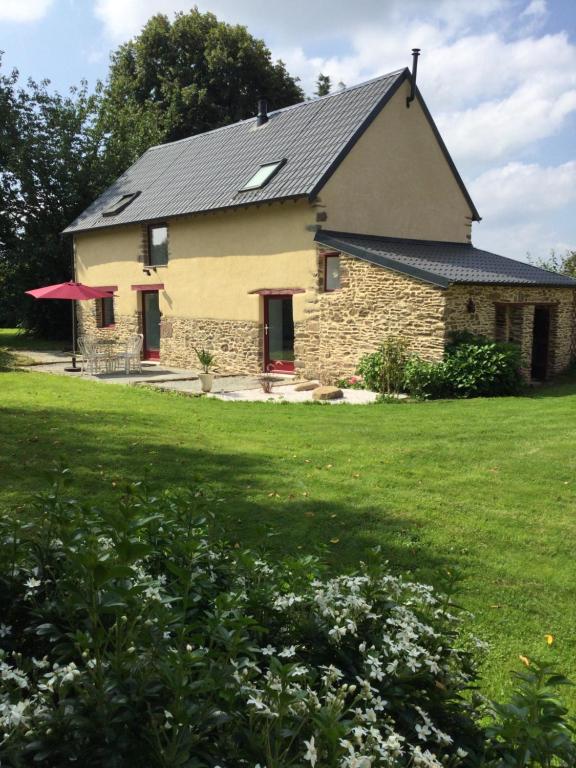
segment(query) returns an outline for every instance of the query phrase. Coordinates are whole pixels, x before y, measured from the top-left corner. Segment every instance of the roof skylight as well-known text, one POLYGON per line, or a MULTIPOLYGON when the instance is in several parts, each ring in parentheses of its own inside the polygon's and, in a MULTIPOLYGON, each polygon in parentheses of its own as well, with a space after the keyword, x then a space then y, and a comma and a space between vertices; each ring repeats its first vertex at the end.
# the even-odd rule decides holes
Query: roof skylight
POLYGON ((137 192, 125 194, 118 198, 102 212, 102 216, 114 216, 123 211, 126 207, 132 203, 135 198, 139 196, 140 191, 137 192))
POLYGON ((248 191, 262 188, 267 184, 286 162, 286 158, 282 160, 270 163, 263 164, 259 168, 242 188, 240 191, 248 191))

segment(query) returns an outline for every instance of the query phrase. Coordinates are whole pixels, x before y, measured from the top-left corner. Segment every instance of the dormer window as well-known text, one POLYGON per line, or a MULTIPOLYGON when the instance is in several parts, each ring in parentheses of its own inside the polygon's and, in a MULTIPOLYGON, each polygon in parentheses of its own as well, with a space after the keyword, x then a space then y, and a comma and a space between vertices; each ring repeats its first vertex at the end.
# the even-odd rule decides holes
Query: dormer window
POLYGON ((102 212, 102 216, 109 217, 114 216, 120 213, 132 203, 134 199, 139 196, 140 192, 138 191, 133 193, 125 194, 119 197, 109 206, 102 212))
POLYGON ((264 164, 256 171, 240 191, 248 191, 262 188, 268 183, 286 162, 286 158, 282 160, 264 164))

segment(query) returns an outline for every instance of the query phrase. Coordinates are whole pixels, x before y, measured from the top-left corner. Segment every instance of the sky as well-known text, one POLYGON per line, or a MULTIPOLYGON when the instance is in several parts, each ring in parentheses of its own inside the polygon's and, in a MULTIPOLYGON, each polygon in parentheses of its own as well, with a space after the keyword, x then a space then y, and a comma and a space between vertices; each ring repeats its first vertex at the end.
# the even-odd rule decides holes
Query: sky
MULTIPOLYGON (((298 76, 307 95, 312 96, 319 71, 349 86, 411 64, 411 47, 422 48, 418 72, 418 84, 483 220, 472 227, 475 246, 520 259, 546 257, 551 250, 576 249, 576 0, 316 0, 196 0, 200 10, 214 12, 221 20, 246 25, 251 33, 265 40, 274 58, 282 58, 291 74, 298 76)), ((0 50, 4 50, 3 69, 18 68, 23 78, 49 79, 54 89, 64 92, 85 77, 91 85, 107 76, 110 51, 137 34, 150 15, 188 10, 194 2, 178 0, 0 0, 0 50)))

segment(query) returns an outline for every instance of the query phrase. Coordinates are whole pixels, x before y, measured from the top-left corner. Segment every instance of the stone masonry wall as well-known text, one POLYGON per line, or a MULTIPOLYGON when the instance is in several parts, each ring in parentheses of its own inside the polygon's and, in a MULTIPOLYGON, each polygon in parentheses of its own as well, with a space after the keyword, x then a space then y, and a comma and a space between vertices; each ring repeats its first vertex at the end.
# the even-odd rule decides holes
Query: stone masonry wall
POLYGON ((558 373, 568 367, 574 355, 576 291, 570 288, 537 286, 526 287, 465 285, 453 285, 446 290, 446 331, 466 330, 495 339, 497 324, 500 326, 500 316, 497 323, 497 305, 514 303, 518 305, 511 316, 512 320, 511 337, 521 345, 523 360, 523 372, 529 379, 531 366, 534 316, 535 304, 549 304, 551 309, 551 315, 549 371, 551 375, 558 373), (474 311, 470 312, 470 299, 473 303, 474 311))
POLYGON ((132 315, 115 315, 115 326, 99 327, 99 321, 96 301, 77 302, 78 331, 79 335, 86 335, 109 344, 112 352, 118 353, 123 350, 128 339, 133 335, 141 332, 141 325, 139 313, 132 315))
POLYGON ((163 316, 161 324, 161 362, 167 365, 184 368, 199 368, 194 348, 205 348, 214 354, 216 359, 215 368, 219 373, 258 373, 262 371, 263 363, 263 355, 260 324, 256 322, 232 320, 221 320, 202 318, 189 318, 173 316, 163 316))
POLYGON ((408 340, 410 351, 428 360, 442 359, 445 337, 444 312, 446 291, 343 254, 340 261, 341 286, 339 290, 328 292, 322 290, 323 257, 320 252, 317 272, 314 276, 315 286, 309 286, 305 325, 297 335, 296 349, 296 366, 305 376, 318 377, 325 382, 353 374, 359 359, 365 354, 373 351, 386 336, 402 336, 408 340))
MULTIPOLYGON (((260 323, 230 320, 198 319, 164 316, 161 321, 161 363, 170 366, 193 369, 198 367, 194 348, 206 348, 216 355, 216 370, 220 373, 258 373, 262 371, 263 357, 260 323)), ((99 324, 96 302, 78 302, 78 325, 79 335, 84 334, 108 344, 111 352, 118 353, 122 351, 129 337, 142 332, 140 312, 131 315, 115 315, 115 326, 101 328, 99 324)))

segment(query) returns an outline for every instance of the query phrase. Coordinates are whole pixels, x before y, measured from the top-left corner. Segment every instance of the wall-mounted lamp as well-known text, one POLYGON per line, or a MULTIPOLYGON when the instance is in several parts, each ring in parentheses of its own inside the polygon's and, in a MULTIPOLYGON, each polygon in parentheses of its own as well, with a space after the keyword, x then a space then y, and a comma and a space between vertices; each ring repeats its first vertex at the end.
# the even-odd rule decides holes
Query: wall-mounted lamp
POLYGON ((476 311, 476 305, 473 299, 470 297, 467 302, 466 307, 468 314, 474 314, 476 311))

